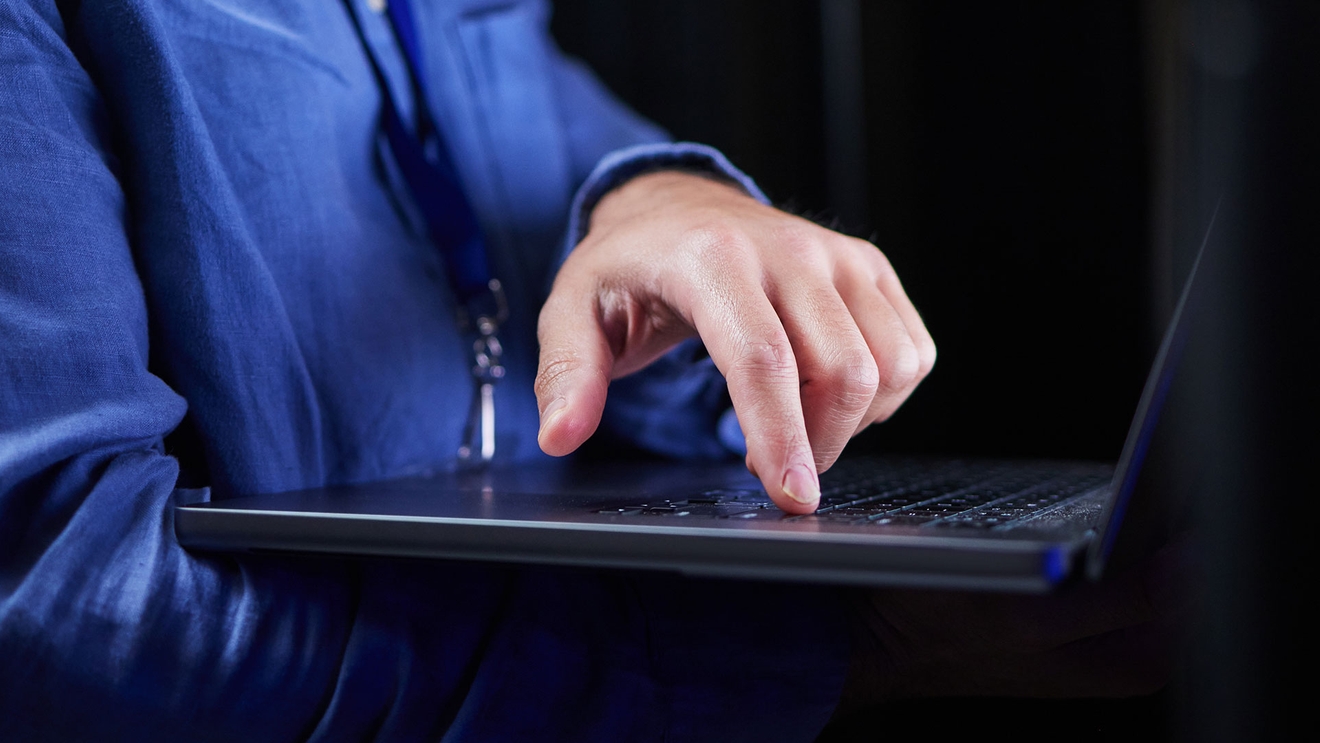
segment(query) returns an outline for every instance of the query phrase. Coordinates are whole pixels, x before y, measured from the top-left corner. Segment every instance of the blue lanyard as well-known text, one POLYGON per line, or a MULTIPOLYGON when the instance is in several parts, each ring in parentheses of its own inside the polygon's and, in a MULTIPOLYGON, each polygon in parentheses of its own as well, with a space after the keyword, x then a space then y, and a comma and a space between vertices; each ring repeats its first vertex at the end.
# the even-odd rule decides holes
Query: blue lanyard
POLYGON ((398 113, 384 75, 353 10, 349 9, 382 93, 382 123, 392 153, 404 179, 427 224, 429 236, 443 254, 452 289, 459 306, 461 329, 473 334, 473 366, 474 392, 459 456, 461 460, 489 461, 495 455, 493 384, 504 375, 502 348, 496 334, 508 311, 500 282, 492 276, 483 233, 462 189, 445 144, 429 113, 425 73, 416 26, 408 0, 388 0, 388 16, 409 70, 417 111, 415 126, 409 127, 398 113))
POLYGON ((416 100, 417 123, 412 133, 403 122, 386 88, 383 122, 392 153, 425 219, 432 239, 443 252, 457 299, 466 304, 485 292, 492 277, 483 236, 474 214, 460 186, 456 172, 440 133, 429 116, 426 78, 415 23, 407 0, 392 0, 388 5, 388 14, 408 66, 416 100))

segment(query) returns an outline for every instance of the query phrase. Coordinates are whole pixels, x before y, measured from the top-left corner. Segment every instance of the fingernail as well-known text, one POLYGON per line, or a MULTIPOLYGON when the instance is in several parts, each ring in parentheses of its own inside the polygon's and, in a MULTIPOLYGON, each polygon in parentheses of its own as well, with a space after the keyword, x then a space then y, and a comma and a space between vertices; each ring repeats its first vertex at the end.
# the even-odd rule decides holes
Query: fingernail
POLYGON ((784 476, 782 487, 786 495, 792 499, 806 505, 814 505, 819 499, 820 493, 818 483, 814 473, 803 465, 794 465, 788 469, 784 476))
POLYGON ((552 401, 541 414, 540 428, 538 434, 538 438, 543 434, 555 419, 563 413, 567 405, 566 398, 560 397, 552 401))

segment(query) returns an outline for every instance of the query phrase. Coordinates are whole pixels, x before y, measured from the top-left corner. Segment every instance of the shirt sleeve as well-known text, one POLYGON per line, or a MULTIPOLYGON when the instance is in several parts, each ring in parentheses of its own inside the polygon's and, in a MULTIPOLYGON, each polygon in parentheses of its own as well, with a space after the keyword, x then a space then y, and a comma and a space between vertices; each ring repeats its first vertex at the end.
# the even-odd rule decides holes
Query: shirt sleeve
POLYGON ((91 79, 65 43, 62 20, 53 5, 0 3, 0 740, 168 739, 291 738, 308 731, 341 664, 353 617, 354 586, 322 569, 190 556, 174 541, 169 508, 179 468, 162 443, 185 415, 185 402, 150 370, 149 316, 126 225, 131 208, 121 187, 107 110, 91 79))
MULTIPOLYGON (((547 569, 188 553, 174 539, 171 502, 196 495, 176 490, 178 467, 164 441, 186 415, 186 402, 152 371, 169 348, 152 343, 152 306, 139 278, 133 246, 132 204, 125 194, 113 115, 66 39, 64 22, 53 4, 0 3, 0 740, 720 740, 808 740, 829 716, 841 686, 847 650, 835 596, 827 590, 547 569)), ((152 16, 144 11, 124 28, 150 35, 152 16)), ((115 4, 115 14, 142 10, 115 4)))

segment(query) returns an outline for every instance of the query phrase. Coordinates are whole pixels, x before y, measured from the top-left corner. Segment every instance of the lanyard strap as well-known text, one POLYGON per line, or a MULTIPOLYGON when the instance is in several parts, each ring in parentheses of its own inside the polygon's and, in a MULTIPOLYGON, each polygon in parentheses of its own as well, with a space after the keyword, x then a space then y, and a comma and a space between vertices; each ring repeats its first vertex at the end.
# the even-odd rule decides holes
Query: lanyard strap
POLYGON ((497 311, 490 301, 492 276, 484 238, 474 213, 463 191, 445 143, 429 112, 426 77, 417 30, 410 6, 406 0, 389 0, 388 16, 406 63, 415 100, 416 122, 412 127, 404 121, 397 108, 381 66, 354 13, 353 19, 382 92, 382 122, 389 146, 405 182, 426 223, 429 236, 442 253, 455 298, 473 318, 497 311))
POLYGON ((408 0, 388 0, 388 16, 409 71, 416 112, 415 126, 407 126, 397 110, 387 79, 353 7, 348 8, 382 93, 382 122, 392 154, 407 185, 426 222, 430 238, 441 251, 460 314, 460 326, 473 334, 473 397, 458 457, 463 460, 491 461, 495 451, 494 382, 503 377, 502 348, 496 333, 509 312, 499 280, 492 278, 484 237, 458 180, 457 174, 438 127, 434 123, 429 112, 425 73, 416 26, 408 0))

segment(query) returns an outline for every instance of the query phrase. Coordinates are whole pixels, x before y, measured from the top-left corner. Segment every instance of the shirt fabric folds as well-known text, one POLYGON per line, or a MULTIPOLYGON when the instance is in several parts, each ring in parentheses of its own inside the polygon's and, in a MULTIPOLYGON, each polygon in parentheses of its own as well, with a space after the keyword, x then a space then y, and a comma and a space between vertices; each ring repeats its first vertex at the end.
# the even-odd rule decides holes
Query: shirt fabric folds
MULTIPOLYGON (((535 318, 554 270, 582 233, 583 216, 605 191, 638 171, 668 163, 717 170, 759 196, 754 184, 708 147, 674 143, 613 99, 581 64, 561 56, 546 32, 548 6, 534 0, 419 0, 414 4, 428 75, 428 101, 415 101, 387 18, 357 0, 106 0, 94 3, 0 0, 0 740, 809 740, 829 716, 841 686, 848 653, 840 608, 824 589, 692 580, 670 576, 437 563, 191 554, 178 547, 170 519, 171 498, 235 495, 415 475, 452 466, 472 391, 466 342, 456 329, 449 282, 379 129, 382 94, 404 114, 425 104, 444 135, 512 306, 503 334, 508 372, 497 391, 500 459, 536 459, 535 318), (363 39, 382 63, 386 90, 373 77, 363 39)), ((614 385, 606 425, 638 446, 679 457, 720 457, 737 444, 722 379, 688 343, 651 369, 614 385)))

